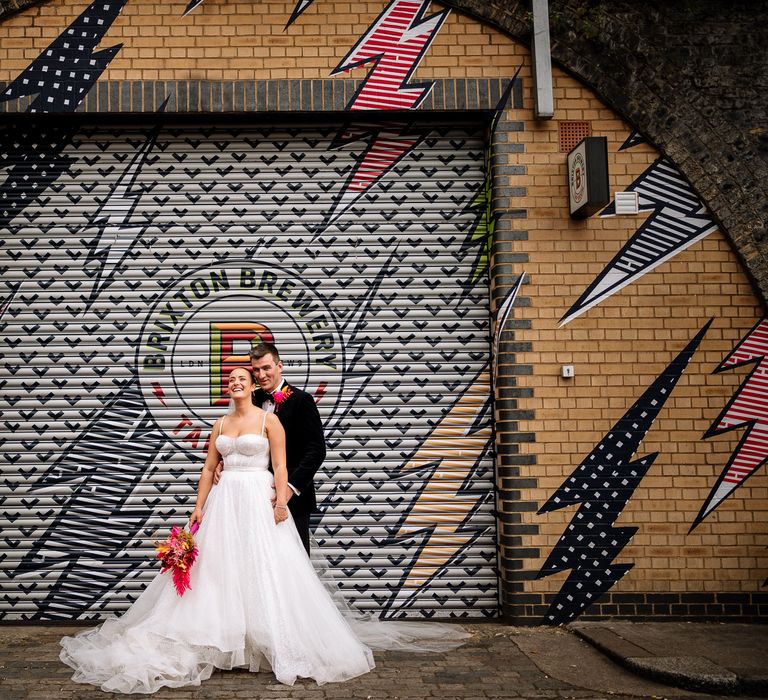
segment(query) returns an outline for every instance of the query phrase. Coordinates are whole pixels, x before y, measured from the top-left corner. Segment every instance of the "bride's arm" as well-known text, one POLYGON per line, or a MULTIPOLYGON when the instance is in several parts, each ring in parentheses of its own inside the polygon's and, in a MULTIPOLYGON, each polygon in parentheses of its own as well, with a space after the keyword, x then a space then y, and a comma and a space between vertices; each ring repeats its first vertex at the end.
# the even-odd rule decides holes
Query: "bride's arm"
POLYGON ((202 510, 213 484, 214 471, 221 458, 220 454, 215 446, 215 439, 220 432, 221 426, 221 418, 214 424, 210 437, 207 455, 201 473, 198 484, 198 493, 195 507, 190 517, 189 524, 190 528, 195 523, 201 523, 203 517, 202 510))
POLYGON ((274 476, 276 498, 274 506, 275 510, 275 521, 280 522, 288 517, 287 502, 289 498, 288 476, 286 464, 285 435, 284 428, 275 414, 269 413, 266 420, 266 429, 270 447, 271 464, 274 476))

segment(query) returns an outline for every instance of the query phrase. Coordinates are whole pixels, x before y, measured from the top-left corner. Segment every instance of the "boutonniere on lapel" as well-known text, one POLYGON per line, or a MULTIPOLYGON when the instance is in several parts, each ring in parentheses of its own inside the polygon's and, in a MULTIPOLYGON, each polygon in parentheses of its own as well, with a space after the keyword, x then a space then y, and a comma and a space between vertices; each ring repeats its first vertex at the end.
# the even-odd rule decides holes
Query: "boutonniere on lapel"
POLYGON ((275 403, 275 410, 276 414, 279 411, 280 407, 292 394, 292 390, 290 386, 286 386, 284 390, 279 390, 272 392, 272 397, 275 403))

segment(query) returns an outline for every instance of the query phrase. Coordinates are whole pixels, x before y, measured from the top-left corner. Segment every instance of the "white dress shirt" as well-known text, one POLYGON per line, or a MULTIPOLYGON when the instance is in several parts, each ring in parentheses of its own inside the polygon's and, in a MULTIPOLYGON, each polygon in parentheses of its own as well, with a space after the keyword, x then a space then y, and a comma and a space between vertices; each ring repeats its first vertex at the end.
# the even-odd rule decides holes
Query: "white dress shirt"
MULTIPOLYGON (((274 413, 276 408, 276 403, 273 398, 273 400, 265 399, 260 407, 268 413, 274 413)), ((298 496, 301 492, 289 482, 288 483, 289 488, 298 496)))

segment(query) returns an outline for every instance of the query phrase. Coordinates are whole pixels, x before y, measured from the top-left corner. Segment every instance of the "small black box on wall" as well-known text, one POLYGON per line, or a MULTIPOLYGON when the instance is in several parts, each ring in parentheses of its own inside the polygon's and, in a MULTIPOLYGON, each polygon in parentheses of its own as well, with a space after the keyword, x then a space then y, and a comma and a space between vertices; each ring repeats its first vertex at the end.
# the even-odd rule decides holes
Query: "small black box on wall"
POLYGON ((607 141, 606 137, 592 137, 583 138, 571 151, 567 157, 567 167, 570 217, 578 219, 587 218, 604 207, 609 203, 607 141))

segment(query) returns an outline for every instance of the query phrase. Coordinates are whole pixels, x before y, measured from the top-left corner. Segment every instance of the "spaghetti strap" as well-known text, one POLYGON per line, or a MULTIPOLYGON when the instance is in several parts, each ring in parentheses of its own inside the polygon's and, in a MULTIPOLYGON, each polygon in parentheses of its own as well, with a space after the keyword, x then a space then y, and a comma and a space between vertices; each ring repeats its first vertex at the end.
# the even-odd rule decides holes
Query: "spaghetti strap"
POLYGON ((261 435, 263 438, 265 431, 266 420, 268 412, 264 410, 264 414, 262 424, 261 435))

